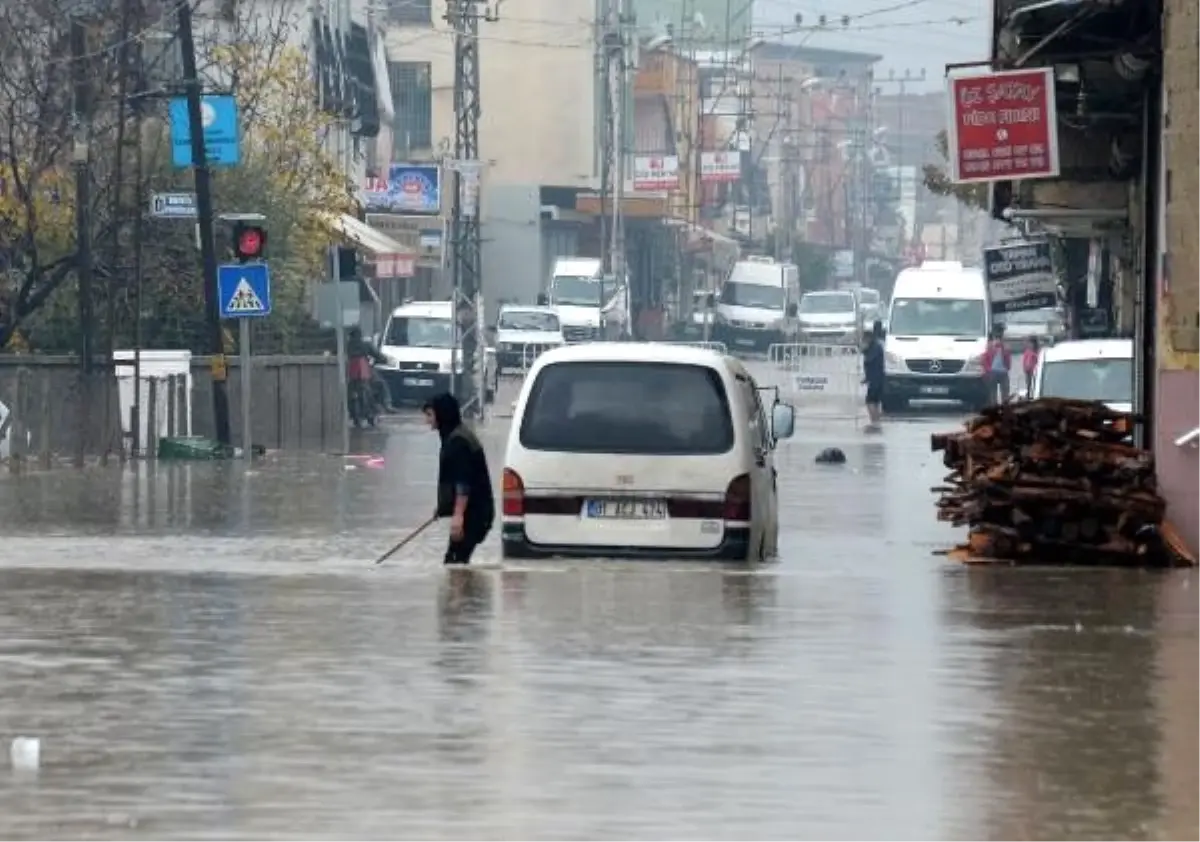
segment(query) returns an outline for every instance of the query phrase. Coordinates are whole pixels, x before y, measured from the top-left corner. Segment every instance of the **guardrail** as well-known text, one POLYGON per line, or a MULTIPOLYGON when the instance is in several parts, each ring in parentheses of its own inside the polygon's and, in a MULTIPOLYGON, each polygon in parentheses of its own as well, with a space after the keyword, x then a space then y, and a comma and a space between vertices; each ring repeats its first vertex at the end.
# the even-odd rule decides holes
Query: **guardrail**
POLYGON ((856 346, 811 343, 784 343, 771 345, 768 349, 769 377, 774 381, 766 385, 778 386, 780 393, 795 403, 798 415, 804 417, 853 420, 856 424, 860 418, 865 388, 862 384, 861 353, 856 346))

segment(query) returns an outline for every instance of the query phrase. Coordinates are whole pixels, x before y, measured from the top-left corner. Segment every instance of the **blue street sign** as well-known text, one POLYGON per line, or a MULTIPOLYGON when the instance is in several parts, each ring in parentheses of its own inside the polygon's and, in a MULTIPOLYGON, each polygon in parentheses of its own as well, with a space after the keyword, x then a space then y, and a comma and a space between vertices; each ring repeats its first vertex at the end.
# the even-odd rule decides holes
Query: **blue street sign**
POLYGON ((236 319, 268 316, 271 311, 270 277, 267 263, 254 263, 252 264, 233 264, 220 266, 218 273, 218 291, 221 319, 236 319))
MULTIPOLYGON (((206 151, 209 163, 224 166, 234 166, 240 162, 240 136, 237 103, 233 95, 207 95, 202 97, 201 112, 206 151)), ((170 100, 169 109, 173 164, 177 167, 192 167, 191 136, 186 97, 177 97, 170 100)))

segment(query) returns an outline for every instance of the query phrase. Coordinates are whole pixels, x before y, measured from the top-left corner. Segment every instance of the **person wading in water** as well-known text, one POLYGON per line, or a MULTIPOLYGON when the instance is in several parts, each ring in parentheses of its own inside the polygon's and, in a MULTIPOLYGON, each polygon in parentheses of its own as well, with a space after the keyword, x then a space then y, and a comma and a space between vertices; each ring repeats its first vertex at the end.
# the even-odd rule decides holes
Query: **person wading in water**
POLYGON ((482 445, 474 434, 462 421, 460 406, 456 398, 446 392, 432 398, 422 408, 429 427, 437 431, 441 439, 438 481, 436 517, 450 517, 450 538, 444 561, 446 565, 468 564, 475 549, 485 539, 493 524, 495 516, 495 504, 488 466, 482 445))
POLYGON ((878 431, 880 427, 885 374, 885 354, 882 340, 883 336, 883 322, 876 320, 863 350, 863 364, 864 382, 867 387, 865 401, 869 418, 867 431, 878 431))

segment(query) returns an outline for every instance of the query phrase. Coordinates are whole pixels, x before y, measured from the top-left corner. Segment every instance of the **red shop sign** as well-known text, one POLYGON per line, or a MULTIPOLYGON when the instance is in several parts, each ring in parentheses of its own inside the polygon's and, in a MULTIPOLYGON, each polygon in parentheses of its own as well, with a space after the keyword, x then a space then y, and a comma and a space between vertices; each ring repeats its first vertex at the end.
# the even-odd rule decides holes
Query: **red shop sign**
POLYGON ((956 184, 1057 177, 1060 172, 1053 67, 965 75, 948 78, 948 147, 951 180, 956 184))

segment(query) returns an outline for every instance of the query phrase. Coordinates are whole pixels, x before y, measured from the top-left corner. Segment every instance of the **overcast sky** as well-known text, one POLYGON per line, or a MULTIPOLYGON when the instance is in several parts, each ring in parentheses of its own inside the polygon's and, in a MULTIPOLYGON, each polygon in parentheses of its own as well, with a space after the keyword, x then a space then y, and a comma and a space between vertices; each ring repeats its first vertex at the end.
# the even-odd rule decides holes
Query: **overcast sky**
MULTIPOLYGON (((987 59, 991 0, 754 0, 754 30, 769 38, 791 25, 796 13, 803 14, 803 26, 816 26, 820 15, 825 14, 829 20, 828 31, 806 32, 786 35, 782 40, 814 47, 849 50, 880 54, 885 58, 876 66, 876 78, 885 78, 891 69, 900 77, 906 69, 915 74, 925 69, 927 82, 923 85, 912 85, 909 90, 928 90, 943 86, 944 64, 987 59), (852 18, 843 30, 841 19, 845 14, 852 18)), ((882 93, 896 93, 896 86, 884 84, 882 93)))

